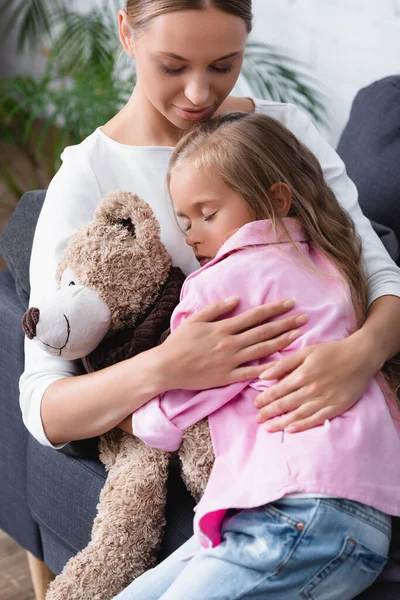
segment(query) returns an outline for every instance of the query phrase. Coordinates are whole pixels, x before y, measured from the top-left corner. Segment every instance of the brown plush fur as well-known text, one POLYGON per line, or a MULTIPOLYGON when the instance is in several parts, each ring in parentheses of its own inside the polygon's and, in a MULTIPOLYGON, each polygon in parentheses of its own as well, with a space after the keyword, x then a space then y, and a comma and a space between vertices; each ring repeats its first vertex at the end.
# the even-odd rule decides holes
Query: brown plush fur
MULTIPOLYGON (((154 564, 161 541, 165 522, 166 485, 171 454, 148 447, 137 438, 115 429, 100 437, 100 458, 109 474, 100 496, 90 544, 66 564, 62 572, 50 585, 45 600, 110 600, 138 576, 154 564)), ((67 266, 73 270, 79 282, 94 289, 109 306, 112 316, 110 332, 135 324, 138 317, 151 305, 168 276, 171 260, 160 240, 158 223, 148 205, 135 196, 126 192, 117 192, 106 197, 99 206, 91 223, 73 236, 58 269, 58 280, 67 266), (128 227, 121 225, 123 219, 130 219, 135 225, 134 239, 128 227)), ((195 425, 186 432, 179 453, 184 481, 197 501, 202 495, 214 461, 214 457, 207 420, 195 425)))
POLYGON ((136 319, 152 304, 160 288, 166 282, 171 264, 171 259, 160 239, 159 225, 150 207, 136 196, 127 192, 119 191, 106 196, 95 211, 94 218, 87 226, 77 231, 70 241, 57 270, 57 279, 60 280, 63 272, 67 267, 72 269, 80 284, 85 285, 96 291, 111 309, 111 322, 110 333, 135 324, 136 319), (135 225, 135 240, 126 228, 121 225, 121 220, 130 218, 135 225))

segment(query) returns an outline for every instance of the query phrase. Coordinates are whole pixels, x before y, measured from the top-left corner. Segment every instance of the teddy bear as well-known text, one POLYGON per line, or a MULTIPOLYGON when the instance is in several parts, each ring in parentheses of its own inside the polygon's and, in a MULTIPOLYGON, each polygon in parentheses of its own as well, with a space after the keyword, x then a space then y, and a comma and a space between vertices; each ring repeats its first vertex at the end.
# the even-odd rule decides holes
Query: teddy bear
MULTIPOLYGON (((81 360, 83 372, 92 372, 133 356, 158 344, 166 337, 171 315, 179 300, 180 289, 184 279, 183 273, 172 265, 171 259, 160 239, 159 225, 149 205, 134 194, 120 191, 108 195, 99 203, 92 221, 73 235, 58 266, 57 273, 58 290, 41 301, 39 307, 30 307, 23 317, 23 328, 27 336, 50 354, 72 360, 81 360)), ((69 561, 48 588, 46 600, 110 600, 142 573, 155 564, 164 529, 168 471, 173 454, 149 447, 136 437, 115 428, 99 438, 99 456, 107 472, 107 479, 101 492, 89 544, 69 561)), ((207 419, 186 430, 179 452, 182 479, 196 500, 200 499, 208 480, 214 460, 214 456, 207 419)))

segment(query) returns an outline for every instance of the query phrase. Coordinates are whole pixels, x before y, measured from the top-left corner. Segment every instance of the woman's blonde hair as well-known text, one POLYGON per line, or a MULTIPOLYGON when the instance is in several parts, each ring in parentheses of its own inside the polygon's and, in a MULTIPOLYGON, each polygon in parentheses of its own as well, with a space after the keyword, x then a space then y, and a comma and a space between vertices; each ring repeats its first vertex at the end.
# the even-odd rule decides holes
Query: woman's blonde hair
MULTIPOLYGON (((167 179, 169 185, 172 173, 188 161, 196 168, 203 168, 217 174, 230 188, 243 197, 251 209, 255 220, 270 219, 276 224, 284 225, 279 215, 279 209, 269 193, 271 185, 282 182, 291 189, 292 203, 288 217, 295 217, 300 223, 306 235, 331 261, 349 284, 358 326, 362 325, 366 318, 368 294, 367 281, 363 271, 361 241, 349 216, 336 199, 334 194, 325 181, 320 164, 312 152, 278 121, 267 116, 254 113, 233 113, 202 122, 179 141, 171 157, 167 179)), ((392 388, 398 388, 400 380, 400 370, 390 360, 384 367, 392 388)))
POLYGON ((252 31, 252 0, 127 0, 126 9, 130 24, 134 31, 139 32, 155 17, 171 12, 185 10, 205 10, 209 8, 215 8, 232 15, 240 17, 245 21, 248 33, 252 31))

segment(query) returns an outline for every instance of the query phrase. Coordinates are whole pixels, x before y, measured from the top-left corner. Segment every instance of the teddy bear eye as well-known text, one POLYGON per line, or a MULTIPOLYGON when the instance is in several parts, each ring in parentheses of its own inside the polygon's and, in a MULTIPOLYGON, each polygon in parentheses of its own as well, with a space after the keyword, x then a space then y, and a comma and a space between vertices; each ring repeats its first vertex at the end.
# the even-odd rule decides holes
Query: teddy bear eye
POLYGON ((121 219, 121 224, 126 228, 133 238, 136 238, 135 225, 132 221, 131 217, 127 219, 121 219))
POLYGON ((75 286, 76 285, 74 281, 71 281, 69 284, 69 286, 75 286))

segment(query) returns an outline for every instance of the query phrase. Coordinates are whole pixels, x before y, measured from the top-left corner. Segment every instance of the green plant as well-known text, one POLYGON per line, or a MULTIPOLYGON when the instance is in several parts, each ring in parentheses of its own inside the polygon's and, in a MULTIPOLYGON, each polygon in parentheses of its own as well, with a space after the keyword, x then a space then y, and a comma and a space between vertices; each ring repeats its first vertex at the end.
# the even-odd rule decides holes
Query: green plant
MULTIPOLYGON (((77 143, 114 115, 128 99, 135 82, 134 66, 121 58, 115 20, 116 10, 120 3, 115 0, 94 3, 90 12, 84 13, 68 8, 68 0, 2 0, 0 6, 0 19, 5 23, 3 35, 18 27, 18 49, 41 50, 48 56, 45 74, 37 79, 27 76, 0 78, 0 136, 6 144, 22 149, 32 166, 33 171, 39 173, 44 169, 50 179, 58 167, 60 152, 66 144, 77 143)), ((249 41, 241 76, 256 96, 281 101, 293 101, 311 115, 315 122, 325 122, 325 110, 321 96, 311 77, 304 74, 304 68, 300 63, 287 56, 284 51, 270 45, 249 41)), ((16 195, 20 191, 9 170, 6 174, 3 167, 3 176, 16 195)))

